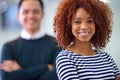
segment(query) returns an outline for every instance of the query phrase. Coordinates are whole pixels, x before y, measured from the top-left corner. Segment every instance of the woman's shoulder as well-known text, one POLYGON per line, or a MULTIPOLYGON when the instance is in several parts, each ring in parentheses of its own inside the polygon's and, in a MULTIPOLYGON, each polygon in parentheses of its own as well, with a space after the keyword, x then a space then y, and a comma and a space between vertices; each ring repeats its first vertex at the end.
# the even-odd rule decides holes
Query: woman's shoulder
POLYGON ((61 51, 60 51, 56 58, 59 59, 71 58, 70 57, 70 52, 66 51, 68 50, 63 50, 61 51))
POLYGON ((63 57, 61 56, 66 57, 69 55, 69 54, 70 53, 65 50, 61 50, 63 51, 60 51, 57 57, 63 57))
POLYGON ((100 55, 102 57, 106 58, 110 58, 111 56, 108 52, 102 51, 97 51, 96 53, 100 55))
POLYGON ((73 52, 66 50, 61 50, 63 51, 59 52, 58 57, 57 55, 56 60, 64 60, 62 59, 66 60, 73 61, 79 57, 79 55, 73 53, 73 52))

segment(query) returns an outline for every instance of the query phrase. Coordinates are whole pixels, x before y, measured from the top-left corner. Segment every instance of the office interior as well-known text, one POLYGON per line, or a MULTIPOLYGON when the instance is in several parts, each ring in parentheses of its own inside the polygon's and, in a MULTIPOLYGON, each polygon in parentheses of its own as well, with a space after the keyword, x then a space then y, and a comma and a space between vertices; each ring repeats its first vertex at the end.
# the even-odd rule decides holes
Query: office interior
MULTIPOLYGON (((5 5, 3 7, 2 12, 0 12, 0 56, 1 54, 1 50, 4 43, 6 42, 14 39, 20 35, 21 29, 22 29, 20 24, 17 19, 16 15, 17 11, 17 5, 19 1, 19 0, 0 0, 0 4, 3 1, 5 1, 6 2, 6 7, 4 7, 5 5)), ((109 5, 113 12, 113 22, 112 29, 113 31, 111 36, 110 41, 104 50, 110 54, 114 59, 117 64, 119 69, 120 69, 120 41, 119 43, 120 39, 120 19, 119 21, 120 17, 120 4, 119 0, 101 0, 103 1, 109 4, 109 5)), ((48 34, 52 36, 54 36, 53 29, 53 19, 55 14, 56 8, 59 3, 62 0, 43 0, 45 8, 44 9, 45 15, 41 25, 41 30, 45 31, 48 34)))

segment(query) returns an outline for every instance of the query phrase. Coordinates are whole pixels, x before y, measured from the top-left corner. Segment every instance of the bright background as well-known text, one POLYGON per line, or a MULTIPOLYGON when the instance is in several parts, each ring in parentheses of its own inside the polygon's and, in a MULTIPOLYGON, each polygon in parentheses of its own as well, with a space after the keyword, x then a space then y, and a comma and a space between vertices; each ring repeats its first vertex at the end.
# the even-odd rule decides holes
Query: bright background
MULTIPOLYGON (((19 36, 21 30, 21 26, 19 22, 17 21, 16 16, 17 9, 17 5, 19 1, 20 0, 6 0, 8 5, 7 5, 8 7, 6 11, 7 12, 1 13, 0 14, 0 55, 1 53, 1 49, 3 44, 8 41, 12 40, 17 37, 19 36)), ((119 68, 120 70, 120 41, 119 43, 120 39, 120 19, 119 21, 120 17, 120 4, 119 0, 102 0, 108 3, 113 11, 113 30, 112 35, 110 41, 105 50, 106 52, 110 53, 112 57, 113 57, 119 68)), ((45 10, 45 16, 41 26, 42 30, 49 34, 50 35, 54 36, 53 29, 53 19, 55 12, 55 10, 58 4, 61 0, 43 0, 45 7, 44 12, 45 10)), ((0 2, 2 1, 6 1, 4 0, 0 0, 0 2)))

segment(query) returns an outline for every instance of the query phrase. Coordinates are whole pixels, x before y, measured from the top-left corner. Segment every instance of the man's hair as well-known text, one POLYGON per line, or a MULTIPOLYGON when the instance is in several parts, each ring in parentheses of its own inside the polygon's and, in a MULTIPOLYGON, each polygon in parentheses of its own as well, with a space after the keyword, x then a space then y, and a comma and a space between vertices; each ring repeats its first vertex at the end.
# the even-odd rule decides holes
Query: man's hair
MULTIPOLYGON (((36 0, 39 2, 42 9, 43 11, 44 9, 44 5, 42 0, 36 0)), ((20 9, 22 2, 26 0, 20 0, 20 2, 18 4, 18 9, 20 9)))

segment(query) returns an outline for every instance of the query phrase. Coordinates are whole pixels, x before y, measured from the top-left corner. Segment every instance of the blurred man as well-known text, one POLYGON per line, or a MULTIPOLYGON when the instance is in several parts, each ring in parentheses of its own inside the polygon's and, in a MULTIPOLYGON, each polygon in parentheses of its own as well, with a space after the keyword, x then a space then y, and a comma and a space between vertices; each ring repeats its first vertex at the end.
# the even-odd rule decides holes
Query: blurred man
POLYGON ((56 56, 60 50, 56 45, 54 38, 45 34, 45 33, 40 31, 40 27, 41 21, 43 18, 44 13, 43 11, 44 5, 43 7, 43 2, 40 0, 21 0, 19 3, 19 9, 17 17, 21 24, 23 28, 22 33, 21 31, 21 36, 13 41, 7 43, 3 46, 2 55, 2 62, 0 66, 0 68, 2 71, 2 80, 57 80, 57 78, 55 68, 55 60, 56 56))

